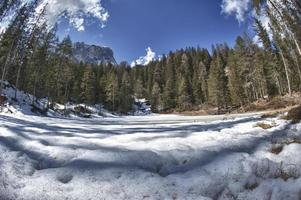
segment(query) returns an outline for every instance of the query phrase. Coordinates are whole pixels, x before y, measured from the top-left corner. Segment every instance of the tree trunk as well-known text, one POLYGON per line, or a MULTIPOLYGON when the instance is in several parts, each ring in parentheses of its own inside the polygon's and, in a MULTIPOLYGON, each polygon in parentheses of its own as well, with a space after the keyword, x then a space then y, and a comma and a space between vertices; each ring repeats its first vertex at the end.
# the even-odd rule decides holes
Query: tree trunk
POLYGON ((15 93, 15 97, 14 97, 17 101, 17 90, 19 83, 20 76, 21 72, 22 64, 21 64, 18 69, 16 81, 15 86, 16 88, 15 93))
POLYGON ((33 95, 32 103, 34 106, 34 102, 36 98, 36 90, 37 78, 37 74, 35 74, 34 82, 33 95))
POLYGON ((291 86, 288 72, 288 68, 287 63, 283 54, 282 50, 280 48, 279 51, 280 49, 280 54, 285 68, 286 78, 287 79, 288 91, 289 95, 292 96, 291 86))
POLYGON ((3 82, 5 78, 7 71, 6 73, 8 65, 10 61, 10 55, 14 45, 13 45, 14 43, 14 41, 10 47, 5 63, 2 69, 2 73, 0 83, 0 97, 2 94, 3 86, 3 82))
POLYGON ((294 34, 292 34, 293 40, 297 48, 299 54, 301 57, 301 49, 299 44, 298 43, 298 42, 295 37, 294 34))
POLYGON ((299 77, 299 82, 300 80, 299 85, 299 89, 301 89, 301 71, 297 56, 295 52, 293 54, 295 64, 296 64, 297 69, 299 77))
POLYGON ((281 96, 282 94, 282 86, 279 79, 277 75, 275 75, 275 78, 277 82, 278 87, 278 91, 281 96))

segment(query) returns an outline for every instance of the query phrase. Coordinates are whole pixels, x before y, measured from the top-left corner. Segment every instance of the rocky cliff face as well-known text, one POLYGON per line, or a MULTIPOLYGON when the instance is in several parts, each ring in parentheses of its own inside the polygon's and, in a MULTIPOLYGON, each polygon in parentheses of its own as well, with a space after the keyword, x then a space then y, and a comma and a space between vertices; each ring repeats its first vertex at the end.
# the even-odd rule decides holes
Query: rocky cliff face
POLYGON ((93 64, 99 64, 103 62, 105 63, 109 63, 116 64, 116 63, 112 49, 108 48, 109 47, 104 47, 93 45, 88 45, 82 42, 78 42, 73 44, 73 54, 75 61, 79 63, 82 62, 93 64))

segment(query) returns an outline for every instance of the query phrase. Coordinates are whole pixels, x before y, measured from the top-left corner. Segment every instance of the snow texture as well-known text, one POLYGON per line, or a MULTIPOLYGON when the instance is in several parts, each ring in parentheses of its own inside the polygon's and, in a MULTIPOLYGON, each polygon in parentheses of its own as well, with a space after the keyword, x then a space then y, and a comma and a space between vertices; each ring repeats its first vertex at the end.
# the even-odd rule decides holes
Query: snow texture
POLYGON ((287 121, 277 118, 262 119, 258 114, 190 117, 171 115, 159 115, 88 119, 67 119, 51 118, 20 114, 0 114, 0 199, 26 200, 85 199, 188 199, 269 199, 278 200, 287 199, 298 200, 301 196, 301 160, 300 156, 301 148, 300 140, 301 130, 301 124, 292 125, 287 121), (273 124, 274 127, 266 130, 256 126, 258 122, 273 124), (270 151, 276 145, 282 145, 281 151, 276 154, 270 151))

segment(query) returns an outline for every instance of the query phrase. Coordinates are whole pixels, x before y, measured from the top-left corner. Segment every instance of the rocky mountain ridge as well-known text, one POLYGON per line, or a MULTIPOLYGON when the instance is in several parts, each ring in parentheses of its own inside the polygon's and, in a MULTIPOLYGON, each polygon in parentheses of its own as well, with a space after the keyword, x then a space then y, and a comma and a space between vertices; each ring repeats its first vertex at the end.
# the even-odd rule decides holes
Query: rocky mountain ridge
POLYGON ((114 65, 117 64, 115 58, 114 59, 114 54, 112 49, 108 47, 104 47, 95 45, 89 45, 82 42, 77 42, 73 44, 73 52, 74 60, 79 63, 81 62, 93 64, 108 63, 110 63, 114 65))

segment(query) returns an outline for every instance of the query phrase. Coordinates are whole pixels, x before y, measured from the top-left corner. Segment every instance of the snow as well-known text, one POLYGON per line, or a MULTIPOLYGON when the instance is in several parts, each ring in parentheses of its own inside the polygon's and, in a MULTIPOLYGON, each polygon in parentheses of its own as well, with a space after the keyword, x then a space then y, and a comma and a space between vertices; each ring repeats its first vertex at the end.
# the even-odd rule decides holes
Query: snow
POLYGON ((44 113, 46 107, 48 103, 48 98, 42 98, 40 99, 34 98, 34 96, 23 91, 17 89, 11 84, 4 80, 4 87, 3 94, 7 99, 3 108, 1 108, 0 112, 5 113, 9 113, 22 116, 25 115, 43 116, 44 115, 51 117, 68 118, 92 118, 113 117, 117 117, 117 116, 105 109, 102 104, 91 105, 68 103, 64 105, 58 103, 54 103, 53 108, 50 108, 44 113), (16 93, 16 98, 14 97, 16 93))
POLYGON ((135 98, 133 109, 134 109, 133 115, 135 116, 148 115, 152 114, 151 107, 147 100, 145 99, 141 99, 135 98))
POLYGON ((73 119, 51 118, 20 114, 0 114, 0 199, 29 200, 38 199, 142 199, 297 199, 301 198, 301 160, 300 156, 301 144, 297 142, 301 135, 301 124, 292 125, 287 121, 277 118, 262 119, 258 113, 252 114, 215 116, 197 116, 159 115, 97 118, 93 119, 85 119, 77 118, 73 119), (278 154, 270 153, 274 144, 283 145, 282 151, 278 154), (265 130, 255 125, 259 122, 273 124, 273 128, 265 130))

